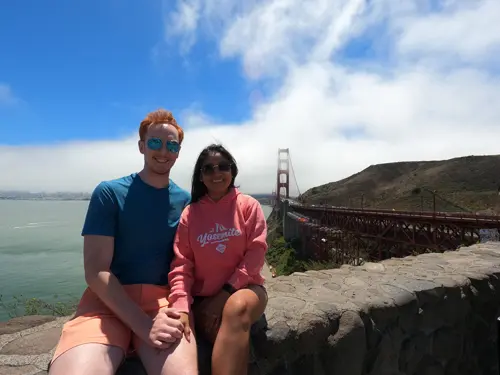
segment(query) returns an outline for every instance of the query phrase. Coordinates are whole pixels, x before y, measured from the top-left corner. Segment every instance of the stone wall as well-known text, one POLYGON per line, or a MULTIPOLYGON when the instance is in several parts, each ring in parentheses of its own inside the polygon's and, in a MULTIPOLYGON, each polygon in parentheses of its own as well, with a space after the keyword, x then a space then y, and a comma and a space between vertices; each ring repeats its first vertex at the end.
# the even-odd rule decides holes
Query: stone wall
POLYGON ((497 364, 496 321, 500 308, 500 244, 491 242, 440 254, 425 254, 420 256, 386 260, 379 263, 369 263, 359 267, 345 266, 335 270, 306 272, 276 279, 269 286, 270 301, 267 313, 270 329, 265 335, 256 340, 255 346, 261 374, 296 374, 397 375, 453 375, 498 374, 497 364))
MULTIPOLYGON (((335 270, 313 271, 272 279, 268 282, 269 304, 266 314, 269 328, 254 337, 250 373, 257 375, 331 374, 340 375, 459 375, 498 374, 497 362, 496 321, 500 308, 500 243, 489 242, 452 252, 386 260, 380 263, 369 263, 359 267, 345 266, 335 270)), ((55 344, 58 335, 54 333, 57 320, 43 324, 38 330, 33 328, 20 332, 0 326, 0 374, 32 374, 39 374, 51 354, 45 352, 55 344), (42 335, 46 331, 49 338, 42 335)))

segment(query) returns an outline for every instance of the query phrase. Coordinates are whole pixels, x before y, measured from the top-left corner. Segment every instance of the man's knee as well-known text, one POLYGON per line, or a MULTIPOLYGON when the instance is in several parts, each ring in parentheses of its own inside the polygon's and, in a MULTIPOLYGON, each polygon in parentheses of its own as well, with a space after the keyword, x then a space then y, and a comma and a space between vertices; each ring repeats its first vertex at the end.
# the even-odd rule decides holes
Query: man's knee
POLYGON ((174 362, 170 362, 169 365, 163 367, 161 371, 161 375, 198 375, 199 373, 198 369, 198 365, 196 356, 189 355, 174 362))
POLYGON ((189 366, 189 367, 170 369, 166 369, 164 368, 161 373, 161 375, 198 375, 199 373, 198 368, 195 366, 189 366))
POLYGON ((196 340, 192 332, 189 344, 186 339, 182 337, 181 341, 167 349, 159 352, 155 349, 142 344, 138 346, 138 353, 148 374, 163 375, 185 375, 198 374, 197 353, 196 340))
POLYGON ((124 353, 122 349, 118 347, 99 344, 83 344, 70 349, 55 359, 49 367, 49 375, 64 375, 68 374, 79 375, 101 374, 106 375, 114 375, 124 358, 124 353))

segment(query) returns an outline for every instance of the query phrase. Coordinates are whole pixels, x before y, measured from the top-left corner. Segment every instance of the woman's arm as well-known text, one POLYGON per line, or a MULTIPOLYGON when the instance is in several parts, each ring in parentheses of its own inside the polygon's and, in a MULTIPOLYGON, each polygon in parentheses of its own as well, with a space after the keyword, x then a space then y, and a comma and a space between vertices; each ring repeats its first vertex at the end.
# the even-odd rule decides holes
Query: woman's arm
POLYGON ((265 262, 265 256, 268 247, 266 242, 267 234, 267 223, 260 203, 255 198, 250 198, 247 205, 244 209, 248 210, 248 218, 245 224, 247 236, 247 246, 244 257, 227 283, 236 289, 240 289, 248 285, 252 277, 260 274, 265 262))
POLYGON ((181 216, 174 242, 174 258, 171 264, 171 270, 168 277, 170 287, 169 306, 177 309, 181 312, 189 313, 192 300, 191 291, 194 280, 194 255, 190 244, 188 227, 187 223, 187 219, 189 208, 185 208, 181 216))

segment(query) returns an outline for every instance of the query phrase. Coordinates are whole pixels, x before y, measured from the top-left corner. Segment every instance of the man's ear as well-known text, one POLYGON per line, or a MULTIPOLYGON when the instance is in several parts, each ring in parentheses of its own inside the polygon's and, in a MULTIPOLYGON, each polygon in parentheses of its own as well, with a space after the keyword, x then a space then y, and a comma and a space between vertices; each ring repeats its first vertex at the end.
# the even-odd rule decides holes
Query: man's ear
POLYGON ((140 140, 138 142, 138 147, 141 154, 144 154, 144 141, 140 140))

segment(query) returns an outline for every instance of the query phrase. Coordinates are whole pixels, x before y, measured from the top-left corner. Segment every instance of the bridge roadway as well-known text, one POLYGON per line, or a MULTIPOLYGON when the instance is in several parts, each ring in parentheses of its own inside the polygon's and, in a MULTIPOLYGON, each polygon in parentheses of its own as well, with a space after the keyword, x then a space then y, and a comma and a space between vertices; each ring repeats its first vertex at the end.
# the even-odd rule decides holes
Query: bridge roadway
POLYGON ((373 217, 384 218, 395 221, 418 222, 428 222, 437 225, 443 224, 448 225, 453 224, 462 227, 482 229, 500 229, 500 215, 490 215, 474 214, 455 212, 433 212, 425 211, 421 212, 409 211, 400 211, 384 209, 365 209, 351 208, 317 205, 305 205, 292 200, 288 205, 299 213, 306 213, 306 216, 318 218, 318 214, 342 216, 373 217))
POLYGON ((303 249, 312 259, 327 260, 334 256, 331 249, 336 249, 346 256, 357 260, 354 249, 359 249, 371 260, 381 260, 393 255, 400 256, 430 251, 456 250, 459 246, 468 246, 483 240, 484 236, 494 238, 500 229, 500 216, 462 213, 397 211, 384 209, 366 209, 302 204, 294 200, 288 201, 287 218, 298 224, 289 224, 288 236, 297 236, 301 238, 303 249), (494 230, 482 232, 480 230, 494 230))

